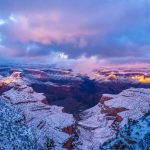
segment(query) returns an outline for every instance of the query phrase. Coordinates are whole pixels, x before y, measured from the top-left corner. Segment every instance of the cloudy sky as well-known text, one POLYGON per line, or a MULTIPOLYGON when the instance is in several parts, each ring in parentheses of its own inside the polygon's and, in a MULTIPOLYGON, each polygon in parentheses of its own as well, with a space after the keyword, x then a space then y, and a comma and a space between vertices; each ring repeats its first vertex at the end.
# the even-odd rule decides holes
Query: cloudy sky
POLYGON ((53 62, 63 60, 82 60, 88 59, 93 61, 98 60, 103 63, 119 64, 130 63, 150 63, 150 0, 0 0, 0 62, 4 62, 10 60, 27 60, 39 62, 53 62))

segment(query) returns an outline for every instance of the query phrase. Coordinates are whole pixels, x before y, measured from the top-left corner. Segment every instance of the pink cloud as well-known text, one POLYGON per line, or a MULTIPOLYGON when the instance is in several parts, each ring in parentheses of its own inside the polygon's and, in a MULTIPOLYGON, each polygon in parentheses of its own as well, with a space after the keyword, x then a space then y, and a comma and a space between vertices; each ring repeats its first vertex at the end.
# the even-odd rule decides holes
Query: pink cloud
POLYGON ((13 36, 13 40, 24 42, 32 41, 37 42, 44 44, 52 44, 50 43, 55 42, 58 44, 67 43, 76 44, 80 47, 82 47, 86 46, 86 40, 82 37, 85 37, 90 36, 95 34, 95 31, 90 30, 86 28, 82 28, 79 26, 81 26, 79 22, 76 22, 76 24, 71 24, 69 21, 63 22, 63 15, 55 12, 51 14, 44 13, 39 15, 37 14, 33 14, 29 16, 19 15, 14 16, 15 21, 11 20, 10 19, 6 27, 7 29, 7 34, 13 36), (79 40, 76 39, 78 38, 79 40))

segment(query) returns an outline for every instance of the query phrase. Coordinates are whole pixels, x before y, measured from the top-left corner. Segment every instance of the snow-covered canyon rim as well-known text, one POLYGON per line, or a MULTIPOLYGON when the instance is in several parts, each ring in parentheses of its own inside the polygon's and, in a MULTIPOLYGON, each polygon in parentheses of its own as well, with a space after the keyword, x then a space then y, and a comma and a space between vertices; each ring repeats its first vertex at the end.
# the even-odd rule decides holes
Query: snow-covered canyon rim
MULTIPOLYGON (((53 105, 48 105, 47 97, 42 93, 35 92, 35 91, 31 86, 32 82, 37 82, 39 79, 39 83, 42 84, 41 79, 46 78, 51 76, 37 70, 28 70, 29 72, 31 71, 33 76, 31 78, 27 78, 22 72, 15 72, 11 75, 7 77, 1 77, 2 84, 1 91, 5 90, 0 96, 1 99, 5 100, 5 102, 15 105, 18 110, 22 112, 23 123, 25 124, 36 133, 34 138, 38 139, 38 143, 43 147, 45 146, 45 142, 48 137, 50 143, 54 146, 56 150, 64 149, 93 150, 97 150, 102 144, 106 142, 110 139, 115 137, 118 132, 121 131, 128 122, 128 119, 137 120, 139 119, 150 110, 149 106, 150 102, 150 89, 138 88, 130 88, 123 91, 119 94, 103 94, 100 100, 99 96, 99 103, 95 106, 82 112, 81 110, 80 120, 76 121, 72 114, 64 113, 64 108, 59 106, 53 105), (78 140, 75 136, 75 127, 77 131, 78 140)), ((86 90, 90 92, 86 85, 88 82, 88 87, 93 86, 93 81, 86 78, 86 80, 82 77, 75 77, 68 75, 68 72, 62 73, 62 71, 57 80, 66 81, 66 73, 67 75, 67 83, 71 80, 77 84, 77 80, 80 83, 84 82, 82 89, 86 90)), ((50 86, 49 90, 55 91, 55 87, 61 90, 57 92, 68 91, 71 85, 67 85, 66 82, 62 85, 57 83, 49 82, 45 82, 50 86)), ((107 88, 108 84, 114 86, 107 81, 99 87, 105 87, 104 92, 107 88)), ((118 84, 123 84, 119 81, 109 81, 115 83, 115 88, 118 89, 118 84)), ((53 73, 52 76, 53 80, 57 78, 56 77, 53 73)), ((65 93, 68 97, 70 93, 65 93)), ((73 88, 79 88, 78 86, 73 88)), ((90 93, 89 96, 94 93, 90 93)), ((81 93, 83 94, 83 90, 81 93)))
MULTIPOLYGON (((107 94, 103 94, 103 95, 98 105, 97 105, 92 108, 85 111, 81 114, 81 121, 78 122, 78 128, 79 138, 76 142, 77 147, 78 149, 87 150, 87 149, 91 150, 96 150, 101 147, 104 143, 113 138, 115 138, 118 133, 123 129, 125 125, 127 125, 129 120, 138 120, 145 115, 145 114, 150 112, 150 89, 136 88, 131 88, 121 92, 121 93, 117 95, 107 94)), ((148 120, 145 120, 147 123, 145 126, 149 126, 148 125, 148 120)), ((147 133, 149 132, 149 128, 147 128, 147 133)), ((137 126, 137 131, 138 129, 138 124, 137 126)), ((145 128, 142 130, 146 130, 145 128)))
POLYGON ((74 134, 74 127, 75 121, 73 117, 73 115, 69 114, 63 112, 63 107, 59 107, 54 105, 53 106, 47 105, 47 101, 45 96, 41 93, 36 93, 32 88, 27 85, 27 81, 23 78, 21 77, 21 73, 19 72, 14 72, 10 77, 2 78, 5 83, 4 87, 8 85, 11 89, 8 90, 1 94, 0 99, 2 99, 11 104, 16 106, 17 109, 22 112, 23 120, 24 124, 25 124, 34 131, 34 135, 36 140, 39 145, 44 148, 46 144, 47 140, 54 143, 54 147, 59 150, 68 148, 69 149, 72 145, 71 141, 74 134))

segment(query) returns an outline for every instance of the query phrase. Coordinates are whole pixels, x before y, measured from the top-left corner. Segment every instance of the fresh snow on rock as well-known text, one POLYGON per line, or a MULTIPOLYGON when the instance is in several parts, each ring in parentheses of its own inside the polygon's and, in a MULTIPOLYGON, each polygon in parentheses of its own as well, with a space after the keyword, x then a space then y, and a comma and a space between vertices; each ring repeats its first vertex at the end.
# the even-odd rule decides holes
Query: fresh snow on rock
POLYGON ((41 93, 37 93, 30 87, 25 84, 21 78, 21 77, 16 76, 12 75, 6 79, 8 79, 11 81, 11 84, 12 88, 8 91, 2 94, 1 98, 10 103, 15 105, 22 113, 24 117, 24 120, 26 124, 27 125, 34 130, 36 139, 37 139, 38 143, 39 143, 44 146, 45 143, 47 138, 53 140, 55 145, 55 149, 57 150, 63 149, 63 145, 73 136, 72 133, 69 134, 63 130, 70 127, 71 129, 75 122, 75 121, 72 115, 63 112, 63 107, 54 106, 50 106, 46 104, 44 104, 46 101, 46 97, 41 93), (16 84, 12 84, 13 83, 18 83, 16 84))
POLYGON ((148 113, 145 115, 137 121, 132 121, 131 119, 128 123, 128 125, 124 125, 126 126, 116 135, 118 136, 113 139, 111 139, 102 145, 101 150, 118 149, 123 149, 138 150, 149 150, 150 148, 150 113, 148 113))
POLYGON ((109 101, 106 101, 105 104, 106 106, 111 107, 117 108, 122 107, 123 107, 129 110, 118 113, 124 119, 121 123, 122 127, 123 126, 127 123, 128 119, 129 118, 135 120, 139 119, 140 118, 146 113, 150 110, 150 89, 145 89, 141 88, 135 89, 136 88, 132 88, 125 90, 119 94, 114 98, 109 101))
POLYGON ((123 128, 124 125, 128 123, 128 119, 138 120, 140 118, 146 113, 150 111, 150 89, 146 89, 138 88, 140 89, 131 88, 126 90, 117 95, 107 94, 103 95, 99 104, 90 109, 89 109, 85 111, 81 114, 81 121, 78 122, 78 132, 79 138, 76 142, 77 148, 75 149, 84 150, 90 149, 94 150, 97 150, 103 143, 116 136, 116 133, 123 128))
POLYGON ((7 104, 5 100, 0 99, 0 149, 5 150, 21 150, 19 149, 28 150, 42 150, 42 149, 35 141, 34 135, 30 127, 29 129, 25 124, 23 115, 18 109, 18 108, 8 103, 7 104))
POLYGON ((85 150, 89 149, 95 150, 99 147, 100 143, 103 143, 114 136, 115 132, 111 127, 111 124, 114 122, 111 120, 107 120, 106 116, 101 112, 101 107, 98 105, 96 105, 96 106, 90 109, 85 111, 82 115, 81 118, 84 120, 79 121, 78 124, 78 130, 79 138, 77 144, 76 142, 77 148, 77 149, 81 150, 85 150))

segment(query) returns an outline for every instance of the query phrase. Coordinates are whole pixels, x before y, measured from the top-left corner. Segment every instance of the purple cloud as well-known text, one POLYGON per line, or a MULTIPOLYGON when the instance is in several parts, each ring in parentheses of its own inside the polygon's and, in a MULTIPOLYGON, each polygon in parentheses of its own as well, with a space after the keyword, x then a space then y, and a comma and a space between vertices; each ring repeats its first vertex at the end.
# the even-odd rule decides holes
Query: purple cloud
POLYGON ((77 1, 73 0, 69 1, 44 0, 46 1, 40 0, 35 1, 31 0, 22 1, 18 0, 10 1, 12 0, 2 0, 0 7, 0 56, 25 57, 36 57, 39 59, 43 57, 48 57, 51 53, 60 51, 68 55, 69 58, 77 58, 84 55, 88 57, 95 56, 101 59, 105 59, 112 62, 125 62, 122 60, 130 60, 135 58, 140 62, 144 61, 149 62, 150 59, 149 50, 150 35, 146 34, 150 31, 150 2, 146 0, 135 0, 129 1, 125 0, 121 1, 117 0, 116 1, 108 0, 92 0, 94 1, 87 0, 77 1), (121 59, 124 57, 129 59, 121 59))

